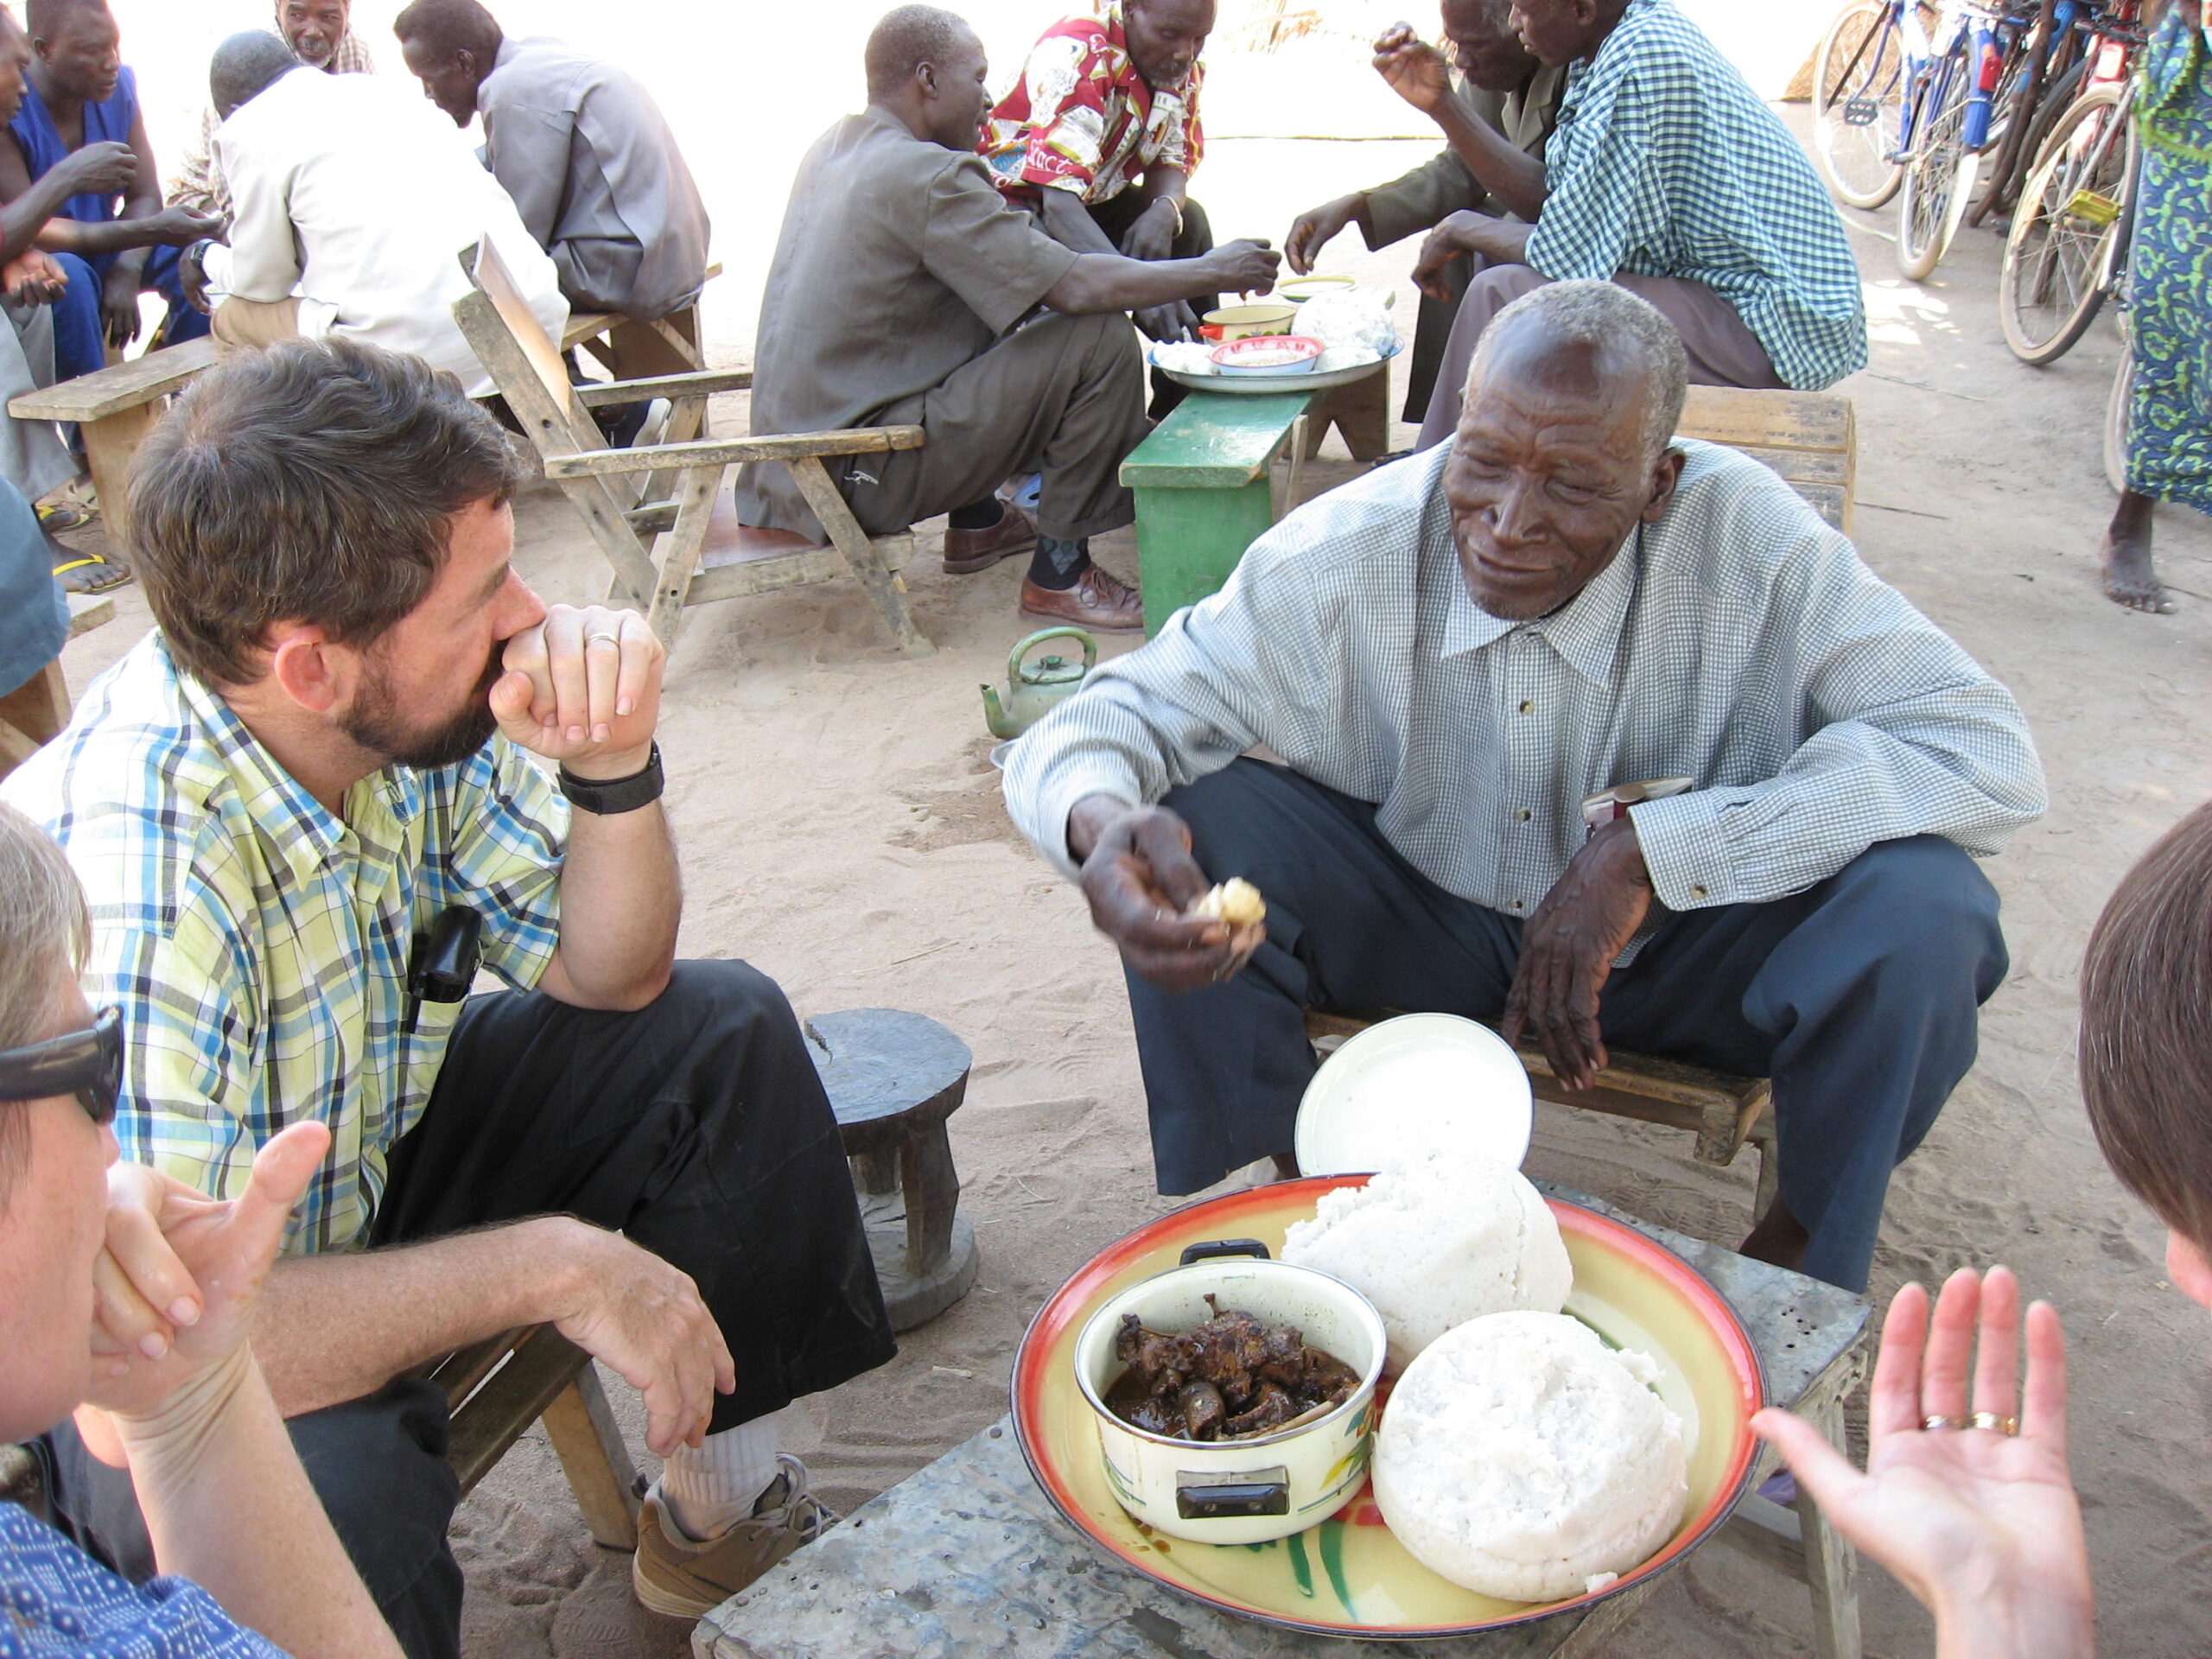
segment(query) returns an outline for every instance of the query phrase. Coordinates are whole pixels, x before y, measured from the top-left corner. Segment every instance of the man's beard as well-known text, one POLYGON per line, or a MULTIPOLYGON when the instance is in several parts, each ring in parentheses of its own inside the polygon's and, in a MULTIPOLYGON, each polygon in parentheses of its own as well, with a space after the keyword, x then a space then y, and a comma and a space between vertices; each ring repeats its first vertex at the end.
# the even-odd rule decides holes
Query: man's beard
POLYGON ((342 721, 343 729, 357 744, 384 759, 385 764, 428 771, 455 765, 473 756, 485 746, 499 726, 490 704, 489 691, 504 673, 503 652, 496 648, 470 701, 442 724, 427 729, 410 721, 383 664, 372 656, 367 659, 367 674, 355 706, 342 721))

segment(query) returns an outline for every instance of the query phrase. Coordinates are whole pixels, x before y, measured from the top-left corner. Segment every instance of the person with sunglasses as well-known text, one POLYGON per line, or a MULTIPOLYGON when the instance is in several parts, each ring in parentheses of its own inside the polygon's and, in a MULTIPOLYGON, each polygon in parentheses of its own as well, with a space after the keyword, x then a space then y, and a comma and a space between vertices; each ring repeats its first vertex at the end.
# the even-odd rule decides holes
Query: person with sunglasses
POLYGON ((165 1282, 140 1287, 164 1299, 175 1336, 128 1346, 98 1320, 121 1274, 105 1243, 115 1116, 125 1058, 119 1011, 91 1012, 75 979, 88 935, 85 901, 61 853, 19 812, 0 805, 0 1442, 29 1438, 75 1412, 80 1427, 131 1474, 163 1577, 134 1586, 17 1503, 0 1502, 0 1649, 38 1659, 96 1653, 156 1652, 210 1659, 265 1659, 275 1653, 390 1659, 400 1652, 319 1506, 246 1339, 254 1304, 294 1208, 329 1144, 327 1127, 303 1122, 269 1140, 236 1200, 215 1202, 148 1168, 115 1172, 143 1189, 142 1215, 158 1230, 176 1267, 165 1282))

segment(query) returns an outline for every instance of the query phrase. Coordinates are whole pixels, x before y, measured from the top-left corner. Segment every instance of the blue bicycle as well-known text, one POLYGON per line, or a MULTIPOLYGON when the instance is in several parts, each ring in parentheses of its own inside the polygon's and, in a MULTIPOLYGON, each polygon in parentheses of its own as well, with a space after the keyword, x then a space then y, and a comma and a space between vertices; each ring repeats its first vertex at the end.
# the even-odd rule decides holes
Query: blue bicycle
POLYGON ((1974 193, 1980 156, 2000 135, 1995 118, 2012 41, 2021 26, 2019 18, 1974 0, 1865 0, 1840 15, 1822 42, 1815 63, 1814 106, 1816 161, 1839 198, 1853 207, 1878 208, 1901 192, 1897 241, 1898 268, 1910 279, 1925 279, 1940 262, 1974 193))

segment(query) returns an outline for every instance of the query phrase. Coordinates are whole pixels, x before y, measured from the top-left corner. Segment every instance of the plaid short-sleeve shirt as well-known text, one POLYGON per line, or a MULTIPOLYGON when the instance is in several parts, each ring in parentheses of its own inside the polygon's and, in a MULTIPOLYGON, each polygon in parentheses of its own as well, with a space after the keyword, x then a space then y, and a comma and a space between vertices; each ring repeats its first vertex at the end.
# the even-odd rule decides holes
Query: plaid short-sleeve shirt
POLYGON ((1065 19, 1046 31, 1029 54, 1020 81, 994 109, 981 149, 1001 190, 1028 194, 1039 188, 1070 189, 1088 203, 1103 202, 1139 182, 1154 168, 1195 172, 1204 149, 1198 104, 1204 67, 1194 63, 1186 84, 1175 91, 1149 87, 1128 55, 1120 4, 1106 4, 1097 15, 1065 19))
POLYGON ((334 1146, 295 1217, 286 1248, 295 1253, 346 1248, 362 1240, 383 1192, 388 1150, 425 1108, 460 1005, 424 1003, 408 1033, 406 976, 414 936, 448 906, 467 906, 482 918, 483 965, 512 987, 534 987, 556 950, 569 810, 547 774, 500 736, 460 765, 426 772, 390 766, 355 784, 334 817, 278 765, 209 686, 179 668, 155 632, 89 687, 64 734, 5 780, 0 797, 30 816, 64 848, 88 898, 94 939, 83 982, 88 1001, 122 1007, 128 1058, 117 1129, 124 1154, 219 1198, 242 1192, 256 1149, 283 1127, 313 1117, 330 1125, 334 1146))
POLYGON ((1700 29, 1668 0, 1633 0, 1592 58, 1574 64, 1546 157, 1546 199, 1525 251, 1527 263, 1548 278, 1610 280, 1620 273, 1700 281, 1724 296, 1767 351, 1779 378, 1794 389, 1821 390, 1866 364, 1867 340, 1860 275, 1836 210, 1796 140, 1700 29))

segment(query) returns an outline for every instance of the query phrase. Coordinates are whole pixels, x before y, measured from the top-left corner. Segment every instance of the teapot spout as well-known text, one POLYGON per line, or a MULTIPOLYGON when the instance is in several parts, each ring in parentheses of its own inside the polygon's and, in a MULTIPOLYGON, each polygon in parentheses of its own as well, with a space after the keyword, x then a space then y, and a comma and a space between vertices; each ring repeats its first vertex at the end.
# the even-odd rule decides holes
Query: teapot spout
POLYGON ((1002 705, 996 688, 985 683, 981 690, 988 728, 994 736, 1002 739, 1012 739, 1020 734, 1024 726, 1008 714, 1002 705))

